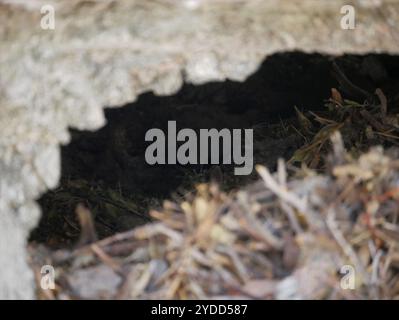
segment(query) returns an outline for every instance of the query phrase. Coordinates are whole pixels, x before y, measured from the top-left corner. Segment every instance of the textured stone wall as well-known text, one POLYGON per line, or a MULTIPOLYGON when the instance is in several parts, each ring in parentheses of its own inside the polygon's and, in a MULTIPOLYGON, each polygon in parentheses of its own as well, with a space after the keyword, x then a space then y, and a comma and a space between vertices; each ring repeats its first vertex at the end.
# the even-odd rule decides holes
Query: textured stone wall
POLYGON ((59 143, 67 143, 69 138, 67 128, 96 129, 104 124, 103 107, 120 105, 135 100, 140 93, 151 90, 160 95, 176 92, 184 81, 196 83, 226 79, 243 80, 254 71, 266 56, 277 51, 300 49, 307 52, 316 51, 337 54, 348 52, 399 52, 398 30, 399 2, 392 0, 364 0, 352 1, 330 0, 139 0, 100 1, 66 0, 53 1, 31 0, 0 0, 0 269, 0 298, 34 298, 33 276, 26 264, 25 247, 28 233, 37 223, 40 213, 35 200, 41 193, 57 185, 60 172, 59 143), (340 8, 349 2, 356 6, 357 25, 355 30, 341 30, 340 25, 340 8), (56 8, 56 30, 40 29, 41 6, 50 3, 56 8))

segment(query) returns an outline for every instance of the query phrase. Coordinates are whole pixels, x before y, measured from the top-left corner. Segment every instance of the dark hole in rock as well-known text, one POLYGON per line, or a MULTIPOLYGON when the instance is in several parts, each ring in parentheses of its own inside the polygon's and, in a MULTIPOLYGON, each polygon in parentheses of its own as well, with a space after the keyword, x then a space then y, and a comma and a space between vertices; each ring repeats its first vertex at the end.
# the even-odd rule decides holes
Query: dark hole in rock
POLYGON ((301 110, 321 110, 331 94, 331 88, 339 86, 332 75, 332 61, 337 60, 353 82, 372 93, 379 86, 388 94, 397 89, 397 82, 390 80, 399 78, 399 64, 397 58, 387 55, 372 55, 364 56, 348 55, 337 57, 292 52, 276 54, 267 58, 257 72, 242 83, 231 81, 215 82, 197 86, 185 84, 179 92, 170 96, 160 97, 150 93, 142 94, 137 101, 118 108, 105 109, 107 125, 96 132, 71 130, 72 140, 69 145, 62 147, 62 177, 58 188, 47 193, 39 200, 43 213, 40 225, 32 234, 31 240, 41 242, 53 247, 70 246, 79 238, 80 228, 75 215, 75 208, 78 203, 84 203, 92 212, 99 237, 104 237, 149 222, 148 209, 159 206, 164 199, 181 197, 193 190, 195 184, 216 179, 224 190, 236 189, 256 179, 255 169, 250 176, 237 176, 233 174, 235 165, 148 165, 145 160, 145 149, 152 143, 144 141, 148 129, 159 128, 166 131, 168 120, 176 121, 178 128, 205 129, 240 128, 253 129, 254 139, 254 163, 266 165, 273 170, 279 157, 287 159, 304 143, 303 138, 293 129, 298 124, 294 106, 301 110))

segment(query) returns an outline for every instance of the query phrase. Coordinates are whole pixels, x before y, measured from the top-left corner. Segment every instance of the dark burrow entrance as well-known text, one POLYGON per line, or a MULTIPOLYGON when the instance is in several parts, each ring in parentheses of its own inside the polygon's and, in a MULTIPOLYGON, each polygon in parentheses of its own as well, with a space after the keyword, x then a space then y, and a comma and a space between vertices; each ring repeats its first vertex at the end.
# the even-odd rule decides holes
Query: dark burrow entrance
POLYGON ((95 132, 71 130, 72 139, 69 145, 62 147, 62 177, 58 188, 47 193, 39 199, 43 214, 40 224, 32 234, 31 241, 40 242, 52 247, 63 247, 73 245, 79 237, 80 229, 75 212, 77 204, 82 203, 92 212, 98 236, 102 238, 150 221, 147 209, 159 206, 164 199, 183 197, 194 190, 194 185, 214 179, 227 191, 234 190, 256 179, 255 169, 249 176, 234 176, 234 165, 148 165, 145 159, 145 150, 152 143, 144 141, 146 132, 155 127, 167 132, 168 121, 176 121, 177 129, 188 128, 195 129, 253 129, 254 163, 266 165, 273 170, 278 158, 290 159, 298 148, 304 145, 306 138, 298 130, 301 119, 296 110, 322 112, 333 88, 339 88, 346 98, 358 101, 362 99, 362 92, 341 85, 333 75, 333 64, 336 63, 350 80, 366 92, 374 93, 376 88, 381 88, 392 103, 398 100, 399 63, 397 58, 387 55, 347 56, 335 57, 294 52, 276 54, 266 59, 259 70, 242 83, 232 81, 216 82, 198 86, 187 84, 177 93, 171 96, 159 97, 151 93, 142 94, 137 101, 118 108, 109 108, 105 110, 108 125, 95 132))

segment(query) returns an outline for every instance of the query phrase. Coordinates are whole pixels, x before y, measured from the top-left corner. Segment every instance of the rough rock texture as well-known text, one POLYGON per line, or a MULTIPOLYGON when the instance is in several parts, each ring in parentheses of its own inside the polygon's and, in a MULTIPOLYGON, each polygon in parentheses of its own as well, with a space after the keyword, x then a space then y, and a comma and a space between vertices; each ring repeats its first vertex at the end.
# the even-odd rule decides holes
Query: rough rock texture
POLYGON ((398 29, 399 3, 393 0, 365 0, 351 1, 357 7, 357 25, 355 30, 341 30, 340 25, 340 8, 349 1, 333 0, 247 1, 233 0, 170 0, 94 1, 72 0, 47 1, 0 0, 0 249, 0 298, 34 298, 33 277, 25 261, 25 246, 28 233, 37 223, 39 210, 34 201, 42 192, 57 185, 60 171, 59 143, 68 143, 68 126, 83 129, 96 129, 104 124, 102 108, 106 106, 118 106, 134 100, 142 92, 152 90, 158 94, 169 94, 178 90, 184 81, 196 83, 227 79, 243 80, 256 69, 265 56, 277 51, 298 49, 331 53, 381 51, 397 53, 399 49, 398 29), (56 10, 56 30, 42 30, 40 26, 40 7, 51 2, 56 10))

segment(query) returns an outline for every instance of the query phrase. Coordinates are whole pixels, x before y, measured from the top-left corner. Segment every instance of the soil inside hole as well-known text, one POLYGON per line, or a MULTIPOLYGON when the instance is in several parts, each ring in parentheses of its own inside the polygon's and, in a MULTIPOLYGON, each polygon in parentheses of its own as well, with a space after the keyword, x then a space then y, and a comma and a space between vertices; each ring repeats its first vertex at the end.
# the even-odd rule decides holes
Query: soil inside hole
POLYGON ((219 129, 254 129, 254 163, 266 165, 273 170, 278 158, 290 158, 294 152, 304 144, 304 138, 297 132, 298 121, 294 106, 301 110, 322 110, 325 102, 331 95, 331 88, 339 86, 332 75, 332 62, 336 59, 355 83, 372 93, 379 86, 385 93, 398 92, 397 80, 393 86, 392 78, 399 79, 399 64, 395 58, 387 55, 349 56, 335 57, 295 52, 276 54, 267 58, 257 72, 242 83, 232 81, 218 82, 197 86, 187 84, 175 95, 159 97, 151 93, 142 94, 137 101, 119 108, 110 108, 105 110, 108 125, 95 132, 71 130, 72 139, 70 144, 62 148, 62 177, 58 188, 47 193, 39 200, 43 213, 40 224, 31 236, 31 240, 56 248, 73 245, 80 236, 80 228, 74 211, 78 203, 84 203, 92 212, 97 232, 100 238, 143 224, 151 220, 147 213, 149 208, 157 207, 164 199, 180 197, 191 192, 196 184, 214 179, 227 191, 241 187, 257 178, 255 171, 249 176, 234 176, 234 165, 148 165, 145 159, 145 149, 152 143, 144 141, 148 129, 159 128, 166 132, 168 121, 176 121, 177 128, 206 129, 214 128, 219 129))

